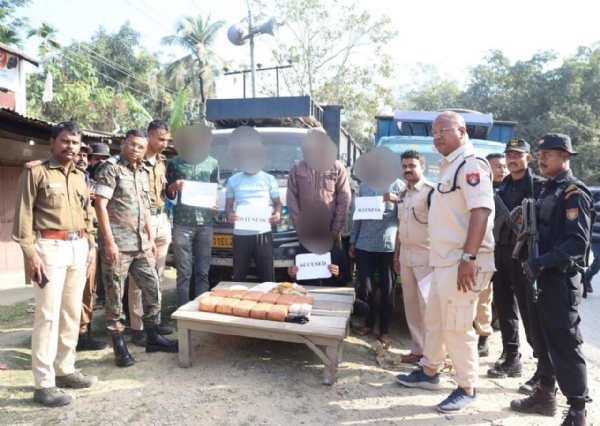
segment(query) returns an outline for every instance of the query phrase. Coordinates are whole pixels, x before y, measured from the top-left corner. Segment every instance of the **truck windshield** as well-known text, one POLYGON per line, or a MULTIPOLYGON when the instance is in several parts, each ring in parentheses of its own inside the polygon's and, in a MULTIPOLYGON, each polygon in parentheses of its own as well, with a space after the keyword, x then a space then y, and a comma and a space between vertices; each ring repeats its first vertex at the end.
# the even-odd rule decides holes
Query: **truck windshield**
MULTIPOLYGON (((380 144, 389 148, 395 153, 399 155, 409 149, 417 151, 425 156, 426 167, 425 174, 428 180, 435 182, 438 178, 439 170, 439 162, 443 157, 436 149, 431 140, 424 139, 422 140, 413 140, 408 143, 390 140, 384 142, 380 144)), ((489 141, 471 140, 472 143, 478 156, 484 158, 491 153, 500 153, 504 152, 505 145, 501 143, 489 141)))
MULTIPOLYGON (((268 131, 261 132, 260 128, 255 129, 260 133, 267 155, 267 163, 264 170, 271 171, 289 171, 291 167, 302 159, 302 153, 301 146, 307 132, 300 131, 296 132, 284 131, 268 131)), ((215 131, 213 134, 213 141, 211 146, 210 155, 218 161, 219 167, 222 171, 237 171, 234 162, 229 153, 229 136, 232 131, 215 131)))

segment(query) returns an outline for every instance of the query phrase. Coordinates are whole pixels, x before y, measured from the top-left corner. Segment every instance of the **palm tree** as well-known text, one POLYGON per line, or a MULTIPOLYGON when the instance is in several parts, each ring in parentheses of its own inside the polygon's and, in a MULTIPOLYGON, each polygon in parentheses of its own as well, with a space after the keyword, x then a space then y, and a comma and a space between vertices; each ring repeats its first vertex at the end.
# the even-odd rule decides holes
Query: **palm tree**
POLYGON ((39 28, 32 28, 28 31, 27 36, 29 38, 36 36, 41 38, 42 42, 39 46, 39 51, 40 57, 43 62, 52 63, 56 57, 56 51, 61 48, 61 43, 57 40, 58 30, 50 24, 43 22, 39 28))
POLYGON ((0 25, 0 43, 10 46, 14 46, 21 50, 23 49, 22 44, 22 40, 17 31, 14 30, 4 25, 0 25))
POLYGON ((183 16, 177 22, 174 35, 167 36, 162 39, 161 43, 168 46, 177 45, 190 52, 185 56, 180 58, 168 65, 165 71, 167 79, 180 90, 182 86, 192 85, 194 97, 200 99, 200 115, 204 116, 206 99, 215 96, 215 87, 213 66, 216 62, 221 64, 225 62, 212 48, 218 33, 226 22, 222 21, 211 22, 209 14, 205 19, 201 14, 197 17, 183 16))

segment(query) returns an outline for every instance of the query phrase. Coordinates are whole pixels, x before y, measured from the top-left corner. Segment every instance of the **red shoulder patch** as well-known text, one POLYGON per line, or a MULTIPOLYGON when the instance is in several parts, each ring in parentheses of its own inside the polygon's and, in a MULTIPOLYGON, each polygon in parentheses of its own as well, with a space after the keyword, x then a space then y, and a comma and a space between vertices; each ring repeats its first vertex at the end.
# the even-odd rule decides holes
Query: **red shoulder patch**
POLYGON ((577 219, 578 218, 579 210, 578 208, 572 208, 570 209, 566 209, 566 215, 567 219, 573 221, 577 219))
POLYGON ((478 173, 468 173, 470 174, 466 174, 466 179, 468 184, 472 186, 477 186, 480 182, 480 174, 478 173))

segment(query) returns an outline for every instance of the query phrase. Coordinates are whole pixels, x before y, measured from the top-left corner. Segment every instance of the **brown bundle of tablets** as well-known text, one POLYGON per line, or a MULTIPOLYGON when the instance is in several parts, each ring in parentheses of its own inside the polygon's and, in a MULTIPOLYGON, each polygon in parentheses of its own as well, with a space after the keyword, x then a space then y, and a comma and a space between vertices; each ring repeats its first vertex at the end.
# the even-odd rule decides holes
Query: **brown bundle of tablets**
POLYGON ((283 322, 289 313, 291 305, 303 304, 313 305, 313 298, 304 296, 298 296, 291 294, 265 293, 258 291, 235 290, 219 289, 204 295, 200 298, 199 305, 199 310, 205 312, 218 313, 242 317, 283 322))

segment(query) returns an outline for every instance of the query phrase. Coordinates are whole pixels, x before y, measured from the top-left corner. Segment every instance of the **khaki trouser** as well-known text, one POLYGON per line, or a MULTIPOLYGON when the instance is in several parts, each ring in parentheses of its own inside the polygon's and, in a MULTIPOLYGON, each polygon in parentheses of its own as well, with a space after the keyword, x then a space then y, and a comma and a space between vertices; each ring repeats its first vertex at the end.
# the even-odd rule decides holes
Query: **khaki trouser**
POLYGON ((458 291, 457 286, 459 263, 448 267, 434 267, 429 297, 426 309, 425 320, 426 338, 425 336, 424 357, 421 361, 427 374, 442 369, 447 350, 456 371, 455 381, 461 388, 475 388, 479 369, 478 361, 477 338, 473 324, 479 292, 486 289, 489 285, 493 272, 483 272, 476 270, 476 285, 474 291, 465 293, 458 291))
POLYGON ((493 282, 488 287, 480 292, 477 307, 474 323, 476 331, 479 336, 491 336, 493 333, 493 329, 491 324, 492 320, 492 311, 493 289, 493 282))
POLYGON ((49 282, 42 290, 36 282, 33 286, 36 306, 32 337, 32 368, 36 389, 55 387, 55 376, 64 376, 75 372, 75 350, 77 343, 81 316, 82 298, 86 277, 88 246, 88 240, 84 238, 72 241, 41 239, 38 234, 36 249, 44 265, 49 282))
MULTIPOLYGON (((170 243, 172 238, 171 227, 167 213, 157 215, 151 215, 151 224, 155 237, 155 244, 157 249, 156 266, 161 284, 163 279, 166 260, 170 243)), ((129 306, 130 324, 132 330, 143 330, 143 325, 142 318, 143 314, 142 291, 140 287, 136 285, 134 280, 130 274, 129 278, 128 293, 129 306)))
POLYGON ((411 354, 422 355, 424 346, 425 334, 425 329, 424 325, 425 319, 426 303, 422 293, 417 283, 432 272, 433 268, 428 266, 420 266, 410 267, 401 263, 401 274, 402 290, 405 314, 412 341, 411 354))
POLYGON ((90 276, 86 280, 83 295, 80 328, 79 334, 83 334, 88 331, 88 327, 92 320, 93 316, 93 309, 94 301, 93 296, 96 291, 96 285, 97 255, 96 257, 90 266, 90 276))

